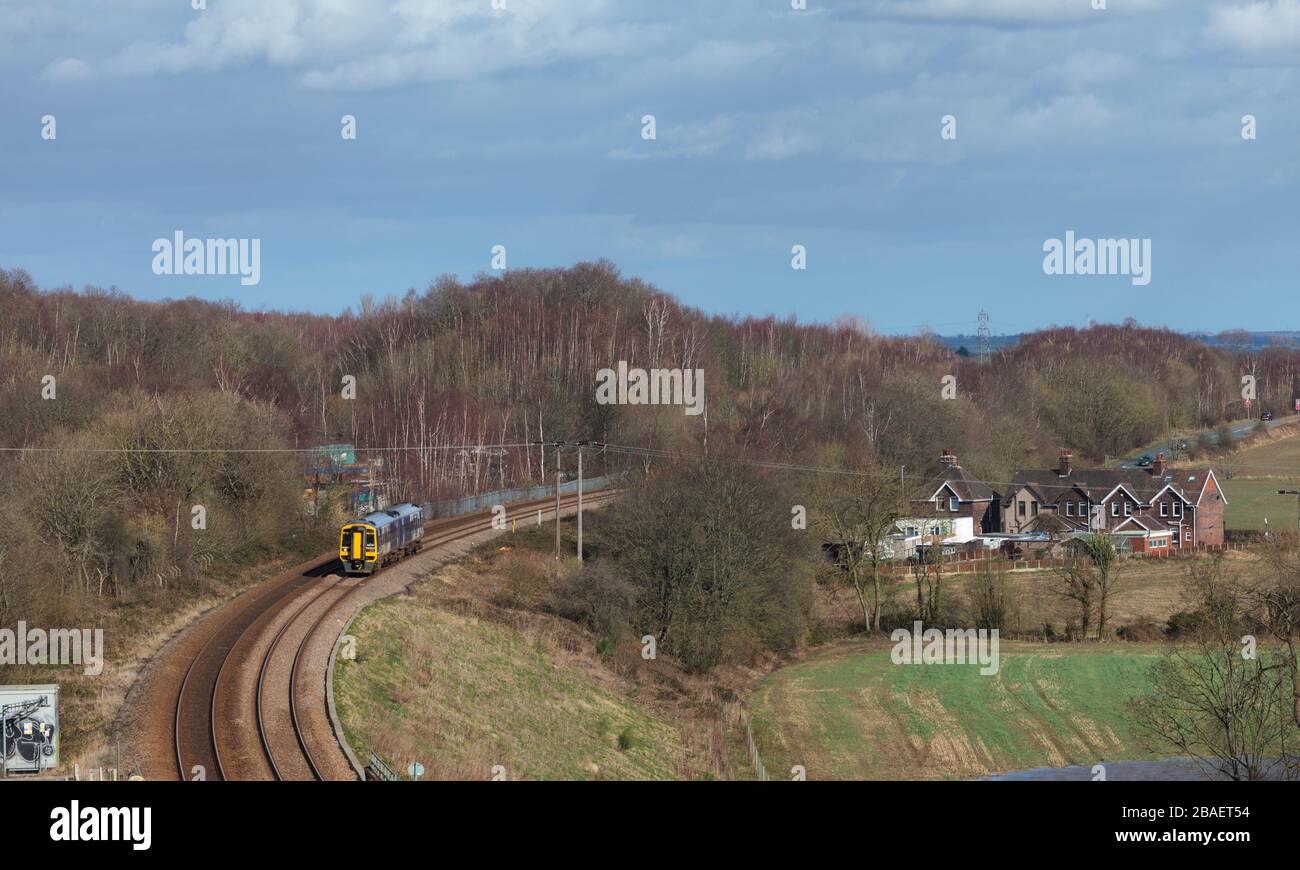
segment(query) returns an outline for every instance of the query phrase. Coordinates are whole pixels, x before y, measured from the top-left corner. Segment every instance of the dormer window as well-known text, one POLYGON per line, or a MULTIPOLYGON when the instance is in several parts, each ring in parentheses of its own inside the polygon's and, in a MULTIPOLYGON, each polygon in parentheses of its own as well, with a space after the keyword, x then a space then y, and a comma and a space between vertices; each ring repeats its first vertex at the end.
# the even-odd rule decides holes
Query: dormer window
POLYGON ((1168 503, 1162 501, 1160 504, 1160 508, 1159 513, 1162 518, 1168 516, 1168 511, 1169 507, 1168 503))
POLYGON ((1182 516, 1181 503, 1176 501, 1173 504, 1173 517, 1178 517, 1182 516))
POLYGON ((1064 505, 1065 509, 1065 516, 1074 516, 1073 508, 1074 506, 1072 501, 1066 501, 1064 505))
POLYGON ((1112 501, 1111 504, 1111 517, 1119 517, 1119 503, 1112 501))
POLYGON ((1131 516, 1132 510, 1132 503, 1126 500, 1124 503, 1124 514, 1126 517, 1131 516))
POLYGON ((953 496, 949 498, 949 510, 952 512, 957 512, 959 509, 959 500, 957 496, 953 496))

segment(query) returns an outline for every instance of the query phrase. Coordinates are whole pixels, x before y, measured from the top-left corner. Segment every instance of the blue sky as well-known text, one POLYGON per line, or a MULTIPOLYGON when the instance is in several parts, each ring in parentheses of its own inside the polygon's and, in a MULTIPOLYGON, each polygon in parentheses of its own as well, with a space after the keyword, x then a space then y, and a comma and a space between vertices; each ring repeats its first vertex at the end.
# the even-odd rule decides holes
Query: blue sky
POLYGON ((809 0, 800 12, 787 0, 510 0, 496 13, 490 0, 211 0, 199 11, 186 0, 0 0, 0 267, 27 269, 42 286, 114 285, 134 296, 232 299, 246 307, 337 311, 454 273, 466 279, 490 269, 491 246, 505 244, 510 268, 603 258, 708 312, 795 315, 806 323, 852 313, 885 333, 974 331, 980 307, 989 310, 994 333, 1128 317, 1180 329, 1300 329, 1300 0, 1110 0, 1098 11, 1091 0, 809 0), (261 284, 242 287, 237 277, 155 276, 151 244, 180 230, 188 236, 261 239, 261 284), (1042 245, 1069 230, 1084 238, 1151 238, 1152 283, 1138 287, 1125 276, 1045 276, 1042 245), (807 246, 807 270, 789 268, 793 244, 807 246), (357 117, 357 140, 342 140, 340 117, 357 117), (957 140, 940 138, 942 116, 957 117, 957 140), (57 139, 41 139, 42 116, 56 117, 57 139), (1241 138, 1244 114, 1257 117, 1257 139, 1241 138), (643 115, 656 116, 657 139, 642 140, 643 115))

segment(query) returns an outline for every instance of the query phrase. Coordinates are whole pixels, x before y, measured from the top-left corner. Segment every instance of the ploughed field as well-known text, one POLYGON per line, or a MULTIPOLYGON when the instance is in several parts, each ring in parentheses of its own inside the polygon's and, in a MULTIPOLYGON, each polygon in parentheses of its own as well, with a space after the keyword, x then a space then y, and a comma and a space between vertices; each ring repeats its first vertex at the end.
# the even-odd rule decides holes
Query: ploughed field
POLYGON ((1146 693, 1145 671, 1159 656, 1158 644, 1109 644, 1093 646, 1002 641, 999 670, 995 675, 981 676, 979 665, 896 665, 890 660, 891 642, 884 640, 843 642, 815 652, 803 661, 771 673, 759 682, 749 701, 754 734, 767 771, 773 779, 788 778, 792 766, 803 765, 809 779, 918 779, 963 778, 1029 768, 1159 757, 1143 745, 1125 713, 1127 698, 1146 693))

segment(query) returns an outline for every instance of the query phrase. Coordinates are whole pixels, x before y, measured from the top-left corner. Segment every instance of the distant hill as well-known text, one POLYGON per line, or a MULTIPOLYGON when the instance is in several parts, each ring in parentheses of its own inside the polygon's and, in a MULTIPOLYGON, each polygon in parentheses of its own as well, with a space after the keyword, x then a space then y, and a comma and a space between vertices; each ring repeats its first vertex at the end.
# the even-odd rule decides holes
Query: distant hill
MULTIPOLYGON (((1241 331, 1227 331, 1219 333, 1189 332, 1185 335, 1210 347, 1228 350, 1258 350, 1269 347, 1300 348, 1300 331, 1271 331, 1263 332, 1241 331)), ((964 347, 973 356, 977 355, 980 341, 978 335, 956 334, 952 335, 934 335, 934 339, 955 352, 964 347)), ((1019 345, 1021 334, 989 336, 990 350, 1019 345)))
POLYGON ((1215 334, 1196 332, 1188 333, 1189 336, 1212 347, 1228 349, 1247 349, 1254 350, 1272 346, 1291 348, 1300 347, 1300 331, 1283 331, 1255 332, 1239 330, 1222 332, 1215 334))

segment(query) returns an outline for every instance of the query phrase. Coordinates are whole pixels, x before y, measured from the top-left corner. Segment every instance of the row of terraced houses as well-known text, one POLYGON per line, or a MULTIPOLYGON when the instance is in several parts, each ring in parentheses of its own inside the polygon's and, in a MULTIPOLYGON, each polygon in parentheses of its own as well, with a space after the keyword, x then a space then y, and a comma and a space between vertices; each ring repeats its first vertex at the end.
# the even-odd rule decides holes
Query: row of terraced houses
POLYGON ((1161 453, 1149 468, 1075 468, 1071 450, 1061 451, 1056 468, 1016 470, 1010 482, 985 482, 965 471, 951 450, 944 450, 923 498, 914 505, 914 517, 900 522, 900 534, 915 538, 940 537, 945 543, 1044 533, 1058 540, 1091 533, 1107 533, 1127 551, 1156 555, 1182 549, 1221 547, 1224 542, 1224 512, 1226 500, 1212 470, 1172 470, 1161 453))

